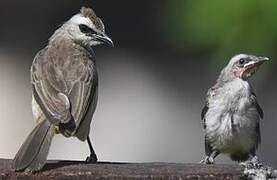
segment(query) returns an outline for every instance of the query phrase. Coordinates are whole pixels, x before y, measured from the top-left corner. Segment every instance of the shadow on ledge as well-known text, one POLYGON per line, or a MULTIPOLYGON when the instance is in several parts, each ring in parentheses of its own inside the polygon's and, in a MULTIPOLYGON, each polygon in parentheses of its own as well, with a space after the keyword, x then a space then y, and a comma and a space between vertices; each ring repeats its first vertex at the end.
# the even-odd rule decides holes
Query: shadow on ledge
POLYGON ((15 172, 11 167, 12 160, 0 159, 0 180, 12 179, 60 179, 111 179, 115 180, 128 179, 245 179, 242 167, 235 165, 226 165, 222 164, 212 165, 190 164, 164 163, 124 163, 104 162, 100 162, 96 164, 88 164, 82 161, 48 161, 42 172, 36 173, 35 174, 22 172, 15 172))
MULTIPOLYGON (((89 163, 87 163, 84 161, 69 161, 65 160, 61 161, 55 160, 51 160, 49 161, 48 161, 46 165, 45 165, 41 171, 41 172, 48 171, 56 169, 61 168, 68 166, 74 166, 72 165, 78 166, 89 165, 89 163)), ((106 164, 120 165, 127 164, 129 163, 111 162, 99 162, 97 163, 98 165, 103 164, 108 165, 106 164)))

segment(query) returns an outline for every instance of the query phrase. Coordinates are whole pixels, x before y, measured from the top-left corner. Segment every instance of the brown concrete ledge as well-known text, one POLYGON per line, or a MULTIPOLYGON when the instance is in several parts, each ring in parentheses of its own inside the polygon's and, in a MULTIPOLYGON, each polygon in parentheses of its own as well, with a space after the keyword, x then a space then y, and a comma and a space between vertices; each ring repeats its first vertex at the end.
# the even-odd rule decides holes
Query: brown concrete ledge
POLYGON ((229 179, 231 180, 244 179, 243 170, 240 166, 234 165, 211 165, 189 164, 163 163, 119 163, 101 162, 97 164, 85 164, 80 161, 49 161, 42 172, 33 174, 32 173, 16 172, 11 168, 11 160, 0 159, 0 180, 15 179, 33 179, 37 180, 60 179, 76 179, 80 180, 85 179, 110 179, 114 180, 133 179, 206 179, 229 179))

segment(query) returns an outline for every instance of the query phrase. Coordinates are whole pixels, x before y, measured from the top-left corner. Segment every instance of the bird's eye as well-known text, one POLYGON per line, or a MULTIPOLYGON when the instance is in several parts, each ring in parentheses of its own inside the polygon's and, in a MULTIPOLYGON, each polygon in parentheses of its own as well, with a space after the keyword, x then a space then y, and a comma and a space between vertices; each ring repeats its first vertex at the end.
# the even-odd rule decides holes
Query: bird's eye
POLYGON ((243 65, 245 62, 245 58, 244 60, 243 58, 239 60, 239 64, 243 65))
POLYGON ((86 25, 82 24, 81 25, 80 23, 79 28, 82 33, 89 34, 96 34, 96 32, 92 29, 86 25))

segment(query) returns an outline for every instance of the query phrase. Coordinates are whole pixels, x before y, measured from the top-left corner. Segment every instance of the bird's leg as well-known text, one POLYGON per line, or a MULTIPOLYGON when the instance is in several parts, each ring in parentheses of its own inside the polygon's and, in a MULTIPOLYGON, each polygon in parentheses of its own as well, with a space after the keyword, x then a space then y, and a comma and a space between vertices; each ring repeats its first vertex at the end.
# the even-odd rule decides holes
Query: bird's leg
POLYGON ((256 155, 252 156, 251 154, 250 158, 250 162, 252 162, 254 164, 259 164, 259 161, 257 156, 256 155))
POLYGON ((206 155, 206 157, 199 162, 202 164, 214 164, 214 160, 220 153, 217 151, 213 151, 210 155, 206 155))
POLYGON ((240 165, 241 165, 247 168, 258 168, 262 167, 262 165, 259 161, 257 156, 254 154, 250 154, 248 160, 245 161, 240 163, 240 165))
POLYGON ((87 157, 86 160, 87 163, 96 163, 98 159, 97 160, 97 155, 96 155, 92 146, 92 144, 89 137, 88 135, 87 140, 90 151, 90 156, 87 157))

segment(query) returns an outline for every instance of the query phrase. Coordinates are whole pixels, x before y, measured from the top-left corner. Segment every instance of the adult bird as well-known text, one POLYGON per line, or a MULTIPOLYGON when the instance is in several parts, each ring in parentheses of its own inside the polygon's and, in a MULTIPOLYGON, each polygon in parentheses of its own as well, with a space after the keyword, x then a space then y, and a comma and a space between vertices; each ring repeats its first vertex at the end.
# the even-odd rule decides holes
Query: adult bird
POLYGON ((257 163, 256 151, 261 140, 259 123, 263 116, 263 111, 258 103, 257 98, 251 86, 248 81, 249 79, 258 69, 264 62, 270 60, 266 57, 260 57, 252 55, 242 54, 234 56, 229 62, 227 66, 222 70, 220 75, 215 84, 207 93, 206 104, 202 112, 202 120, 204 121, 205 143, 205 151, 206 157, 200 162, 206 164, 212 164, 217 155, 222 153, 228 154, 231 158, 233 160, 241 162, 245 161, 250 162, 257 163))
POLYGON ((39 171, 45 165, 51 142, 54 135, 59 133, 66 137, 76 137, 82 141, 87 140, 91 154, 85 161, 92 163, 97 162, 97 157, 93 149, 89 136, 91 120, 97 104, 98 78, 94 53, 91 47, 101 44, 105 44, 113 46, 113 42, 105 33, 104 23, 99 19, 91 8, 82 7, 79 13, 75 15, 56 30, 49 40, 48 44, 45 48, 38 52, 32 64, 31 69, 32 99, 32 104, 33 116, 37 124, 33 130, 29 135, 15 156, 13 163, 15 170, 20 171, 39 171))

